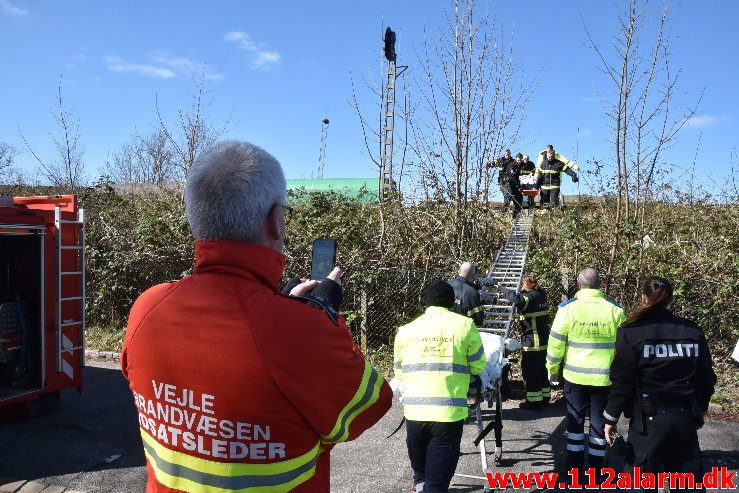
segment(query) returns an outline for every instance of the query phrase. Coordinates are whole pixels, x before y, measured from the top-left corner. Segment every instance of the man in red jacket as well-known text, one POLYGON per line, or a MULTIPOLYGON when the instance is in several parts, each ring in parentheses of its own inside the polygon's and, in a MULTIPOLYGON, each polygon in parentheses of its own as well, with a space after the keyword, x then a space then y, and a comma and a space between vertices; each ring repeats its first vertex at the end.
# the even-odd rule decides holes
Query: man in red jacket
POLYGON ((277 287, 284 268, 283 244, 287 206, 285 180, 279 163, 262 149, 244 142, 226 141, 203 153, 190 170, 184 193, 188 222, 196 240, 194 273, 180 281, 154 286, 140 296, 131 310, 121 361, 123 372, 130 384, 139 419, 148 472, 147 492, 328 492, 330 487, 329 451, 336 443, 354 439, 378 421, 391 406, 392 394, 388 385, 357 349, 342 318, 337 316, 325 300, 318 298, 307 304, 304 297, 339 288, 332 280, 308 281, 291 290, 304 298, 282 295, 277 287))

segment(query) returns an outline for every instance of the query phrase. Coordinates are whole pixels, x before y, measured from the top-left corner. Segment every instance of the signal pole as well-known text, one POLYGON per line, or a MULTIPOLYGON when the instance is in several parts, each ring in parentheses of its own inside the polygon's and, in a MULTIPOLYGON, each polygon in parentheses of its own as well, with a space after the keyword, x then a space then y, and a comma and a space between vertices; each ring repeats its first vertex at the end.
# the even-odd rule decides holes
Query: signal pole
POLYGON ((384 54, 387 61, 387 78, 383 95, 382 105, 384 112, 384 126, 381 132, 381 150, 380 163, 381 161, 379 198, 382 202, 387 199, 395 189, 395 183, 393 179, 393 161, 395 90, 397 77, 401 75, 407 66, 396 66, 397 54, 395 50, 396 33, 388 26, 383 39, 384 43, 384 54), (400 72, 395 71, 399 68, 400 72))
POLYGON ((322 179, 324 170, 325 154, 327 139, 327 135, 329 123, 329 119, 325 117, 322 121, 322 132, 318 163, 317 176, 318 179, 322 179))

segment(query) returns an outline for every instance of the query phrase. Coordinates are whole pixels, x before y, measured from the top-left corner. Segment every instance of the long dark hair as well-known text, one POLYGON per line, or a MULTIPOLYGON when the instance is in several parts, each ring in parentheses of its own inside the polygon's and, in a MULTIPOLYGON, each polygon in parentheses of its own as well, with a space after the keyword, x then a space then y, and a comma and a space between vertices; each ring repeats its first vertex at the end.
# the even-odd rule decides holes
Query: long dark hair
POLYGON ((666 308, 669 303, 673 300, 673 285, 666 279, 661 277, 653 276, 645 280, 642 291, 644 305, 630 315, 623 325, 626 326, 635 324, 641 321, 647 315, 659 308, 666 308))

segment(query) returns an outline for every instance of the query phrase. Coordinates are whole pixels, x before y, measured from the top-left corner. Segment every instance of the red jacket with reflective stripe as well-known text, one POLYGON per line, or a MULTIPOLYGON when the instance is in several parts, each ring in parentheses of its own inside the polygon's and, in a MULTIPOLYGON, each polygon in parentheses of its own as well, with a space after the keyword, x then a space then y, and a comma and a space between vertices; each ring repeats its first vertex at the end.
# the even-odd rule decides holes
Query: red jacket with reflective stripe
POLYGON ((343 319, 335 325, 322 310, 279 294, 278 285, 284 266, 284 256, 270 249, 252 244, 224 241, 197 241, 194 274, 174 283, 156 285, 141 295, 131 311, 120 363, 132 390, 147 459, 148 492, 207 491, 209 486, 223 490, 270 491, 329 492, 329 452, 334 443, 356 438, 384 415, 391 405, 392 393, 384 379, 369 365, 355 345, 343 319))

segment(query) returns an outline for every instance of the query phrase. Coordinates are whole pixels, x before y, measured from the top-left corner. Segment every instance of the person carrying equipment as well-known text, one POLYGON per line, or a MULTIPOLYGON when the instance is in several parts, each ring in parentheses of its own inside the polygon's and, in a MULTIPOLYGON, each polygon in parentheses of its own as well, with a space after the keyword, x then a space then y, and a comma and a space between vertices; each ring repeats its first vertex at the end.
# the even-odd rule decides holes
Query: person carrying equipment
POLYGON ((561 172, 563 172, 569 175, 575 184, 580 180, 574 170, 577 164, 555 153, 554 149, 552 145, 548 145, 546 151, 541 151, 535 174, 537 186, 540 190, 541 202, 541 206, 559 206, 560 200, 561 172), (565 161, 559 160, 560 156, 565 161))
POLYGON ((521 322, 522 332, 521 340, 522 350, 521 368, 526 390, 526 399, 518 407, 531 410, 542 410, 544 405, 549 405, 550 391, 545 362, 549 332, 549 307, 545 291, 538 283, 534 275, 530 273, 524 276, 522 280, 522 288, 521 292, 498 285, 504 297, 516 307, 521 322))
POLYGON ((610 386, 609 371, 613 359, 617 329, 626 318, 623 310, 619 305, 605 297, 600 289, 601 277, 595 269, 587 267, 578 274, 579 290, 573 298, 560 304, 551 328, 546 359, 550 383, 556 385, 558 381, 558 374, 561 367, 564 381, 564 395, 567 407, 567 470, 583 467, 585 446, 584 427, 585 418, 589 410, 590 422, 588 453, 588 467, 602 468, 606 444, 603 433, 603 414, 610 386))
POLYGON ((673 300, 673 288, 669 280, 659 277, 650 277, 644 283, 642 291, 642 307, 630 316, 618 332, 615 357, 610 372, 612 387, 604 413, 606 440, 611 443, 617 430, 617 422, 622 413, 631 417, 627 442, 633 447, 633 458, 627 457, 627 463, 640 467, 642 472, 693 473, 695 478, 702 478, 702 456, 699 446, 697 431, 703 424, 703 419, 717 379, 712 367, 712 360, 703 330, 693 322, 673 315, 668 307, 673 300))
POLYGON ((477 283, 478 278, 477 265, 471 262, 463 262, 459 268, 458 275, 447 282, 453 287, 455 299, 452 310, 457 313, 472 318, 477 326, 481 326, 484 319, 484 306, 481 300, 477 283))
POLYGON ((454 303, 454 290, 446 281, 436 281, 428 287, 425 294, 426 312, 410 323, 399 328, 394 344, 394 362, 395 376, 403 386, 403 401, 406 424, 408 453, 413 471, 414 492, 446 493, 457 466, 464 421, 468 417, 467 394, 470 383, 470 375, 478 375, 485 370, 486 362, 480 335, 473 321, 469 318, 450 311, 454 303))
POLYGON ((510 150, 506 149, 504 156, 497 161, 499 170, 498 181, 503 197, 503 201, 501 207, 501 212, 506 213, 509 203, 513 202, 513 217, 517 216, 521 208, 522 198, 520 189, 519 170, 521 163, 521 158, 518 157, 514 160, 511 156, 510 150))

